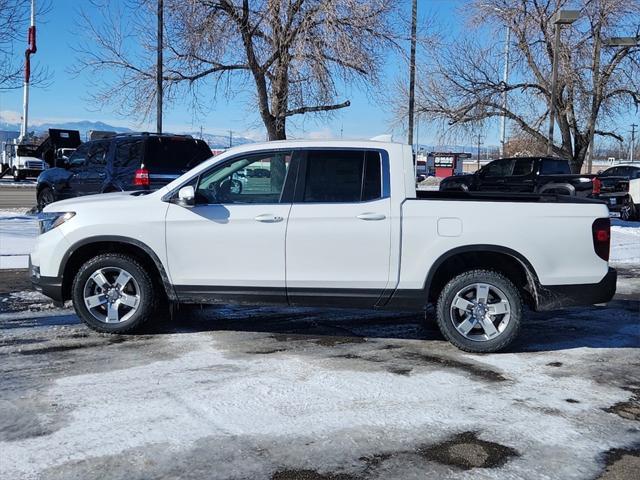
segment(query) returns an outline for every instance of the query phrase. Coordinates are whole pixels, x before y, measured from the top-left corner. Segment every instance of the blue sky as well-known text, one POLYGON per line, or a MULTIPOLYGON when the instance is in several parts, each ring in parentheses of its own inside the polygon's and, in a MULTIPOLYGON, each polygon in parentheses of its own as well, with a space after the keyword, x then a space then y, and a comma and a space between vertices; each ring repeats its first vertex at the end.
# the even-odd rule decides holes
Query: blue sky
MULTIPOLYGON (((35 123, 70 120, 100 120, 108 123, 136 128, 152 128, 117 115, 109 109, 95 111, 87 97, 91 87, 88 77, 84 75, 76 77, 69 72, 76 58, 72 48, 80 39, 76 31, 77 8, 82 2, 70 0, 53 0, 51 10, 42 18, 37 18, 38 38, 38 52, 33 58, 34 63, 47 66, 53 74, 52 84, 47 89, 35 88, 31 89, 30 120, 35 123)), ((309 115, 288 125, 289 136, 336 137, 368 137, 392 132, 391 118, 386 107, 368 93, 355 88, 347 88, 343 98, 351 100, 351 106, 338 112, 331 117, 315 120, 309 115)), ((260 137, 264 131, 257 112, 253 112, 246 104, 246 98, 218 99, 212 107, 211 111, 197 117, 184 105, 172 105, 164 114, 165 130, 176 131, 199 130, 201 125, 205 132, 214 133, 233 132, 260 137)), ((432 14, 437 15, 439 22, 447 28, 457 28, 459 18, 455 8, 463 2, 455 0, 419 0, 419 11, 421 15, 432 14)), ((18 121, 22 107, 22 89, 8 92, 0 92, 0 109, 4 121, 18 121)), ((389 58, 386 67, 387 79, 392 80, 399 68, 406 68, 396 58, 389 58)), ((394 132, 395 138, 404 138, 404 134, 397 127, 394 132)), ((426 143, 429 136, 422 127, 421 140, 426 143)), ((16 55, 22 55, 24 45, 16 45, 16 55)))
MULTIPOLYGON (((52 84, 47 89, 31 89, 30 118, 32 123, 53 122, 69 120, 100 120, 111 124, 125 126, 136 129, 154 129, 154 121, 146 125, 119 116, 107 108, 96 112, 87 96, 92 87, 87 75, 74 76, 69 72, 76 58, 72 49, 81 39, 77 32, 77 9, 79 5, 89 5, 88 0, 51 0, 51 11, 44 17, 38 19, 38 51, 33 60, 36 64, 46 65, 53 74, 52 84)), ((394 140, 406 139, 406 134, 397 127, 393 127, 387 105, 380 101, 380 94, 376 95, 348 86, 342 92, 341 99, 351 100, 351 107, 340 110, 328 119, 309 116, 300 117, 288 123, 288 133, 290 137, 355 138, 366 138, 386 133, 394 133, 394 140)), ((231 129, 235 135, 244 135, 264 139, 264 130, 258 114, 247 105, 247 94, 227 100, 221 98, 209 102, 211 110, 197 116, 184 105, 172 105, 165 111, 164 120, 165 130, 177 132, 203 130, 208 133, 225 134, 231 129)), ((466 0, 419 0, 419 12, 422 17, 433 16, 439 29, 454 36, 464 33, 464 19, 460 12, 466 0)), ((3 120, 19 122, 22 108, 22 89, 8 92, 0 92, 0 114, 3 120)), ((385 67, 385 75, 389 85, 406 67, 405 63, 390 56, 385 67)), ((434 145, 439 143, 436 133, 420 123, 419 138, 421 143, 434 145)), ((495 120, 485 133, 484 145, 498 145, 498 128, 495 120)), ((21 55, 26 45, 16 44, 16 55, 21 55)), ((393 88, 387 88, 389 94, 393 94, 393 88)), ((461 139, 461 145, 470 141, 461 139)))

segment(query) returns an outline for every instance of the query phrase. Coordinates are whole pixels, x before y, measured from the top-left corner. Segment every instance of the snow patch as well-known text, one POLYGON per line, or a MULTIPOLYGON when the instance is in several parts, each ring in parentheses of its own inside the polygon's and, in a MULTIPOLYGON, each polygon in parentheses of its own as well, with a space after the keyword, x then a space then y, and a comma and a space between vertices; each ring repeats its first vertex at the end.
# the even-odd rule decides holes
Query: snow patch
POLYGON ((4 209, 0 211, 0 269, 19 268, 28 268, 28 256, 34 247, 38 232, 38 223, 37 218, 33 215, 27 215, 24 209, 4 209))

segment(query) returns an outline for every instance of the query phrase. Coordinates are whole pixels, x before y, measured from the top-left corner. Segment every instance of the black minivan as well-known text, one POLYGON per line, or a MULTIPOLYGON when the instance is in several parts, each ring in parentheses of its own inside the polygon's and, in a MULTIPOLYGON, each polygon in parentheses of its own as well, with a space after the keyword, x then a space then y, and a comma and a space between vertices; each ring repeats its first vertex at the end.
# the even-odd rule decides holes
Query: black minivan
POLYGON ((77 149, 66 161, 63 168, 51 168, 42 172, 37 180, 37 204, 39 209, 55 201, 84 195, 131 190, 153 190, 162 187, 205 160, 211 157, 212 153, 206 142, 187 135, 140 133, 120 134, 107 138, 89 141, 80 145, 77 149))

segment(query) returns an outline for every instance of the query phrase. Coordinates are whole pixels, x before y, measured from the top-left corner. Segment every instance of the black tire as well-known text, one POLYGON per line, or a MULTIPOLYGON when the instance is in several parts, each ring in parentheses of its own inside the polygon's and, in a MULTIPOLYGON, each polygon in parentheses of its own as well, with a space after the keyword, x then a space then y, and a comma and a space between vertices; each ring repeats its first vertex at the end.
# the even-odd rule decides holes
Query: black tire
MULTIPOLYGON (((511 281, 501 274, 488 270, 471 270, 457 276, 447 283, 440 294, 437 305, 437 320, 440 330, 447 340, 460 349, 468 352, 479 353, 492 353, 505 349, 518 336, 523 313, 522 301, 518 290, 511 281), (508 320, 503 330, 498 332, 495 337, 480 341, 470 339, 460 333, 454 324, 455 320, 451 312, 454 299, 459 292, 477 283, 483 283, 498 289, 509 303, 510 311, 508 320)), ((498 315, 498 324, 500 324, 500 318, 506 318, 498 315)))
POLYGON ((52 203, 56 200, 52 189, 48 187, 44 187, 38 192, 37 199, 37 205, 40 212, 43 208, 52 203))
POLYGON ((624 203, 620 211, 620 215, 622 220, 627 221, 634 221, 639 219, 639 215, 638 206, 629 198, 627 198, 624 203))
POLYGON ((13 181, 18 182, 24 179, 24 176, 14 167, 12 170, 13 181))
POLYGON ((113 253, 105 253, 90 259, 81 266, 73 281, 72 288, 72 298, 75 311, 87 326, 95 331, 107 333, 129 333, 137 330, 154 315, 161 303, 161 297, 158 293, 151 276, 139 261, 128 255, 113 253), (95 318, 85 304, 84 297, 85 286, 90 277, 99 269, 119 268, 127 271, 135 280, 139 289, 139 302, 136 310, 130 318, 118 323, 106 323, 95 318))

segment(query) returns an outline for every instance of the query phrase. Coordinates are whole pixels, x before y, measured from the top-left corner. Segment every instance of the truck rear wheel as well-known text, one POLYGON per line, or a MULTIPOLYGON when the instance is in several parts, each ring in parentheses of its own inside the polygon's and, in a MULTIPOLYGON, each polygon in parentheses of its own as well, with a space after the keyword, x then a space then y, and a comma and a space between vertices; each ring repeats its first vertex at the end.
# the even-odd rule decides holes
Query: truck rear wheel
POLYGON ((457 276, 447 283, 440 294, 437 306, 437 321, 442 334, 455 346, 465 351, 477 353, 488 353, 500 351, 508 346, 518 335, 522 316, 522 301, 515 285, 504 276, 496 272, 487 270, 471 270, 457 276))
POLYGON ((625 221, 633 221, 638 220, 639 215, 638 208, 633 202, 633 200, 628 196, 621 208, 620 213, 621 219, 625 221))
POLYGON ((92 329, 100 332, 113 333, 127 333, 138 329, 154 315, 158 301, 153 281, 146 269, 134 258, 127 255, 107 253, 94 257, 81 266, 72 284, 72 299, 77 315, 92 329))

